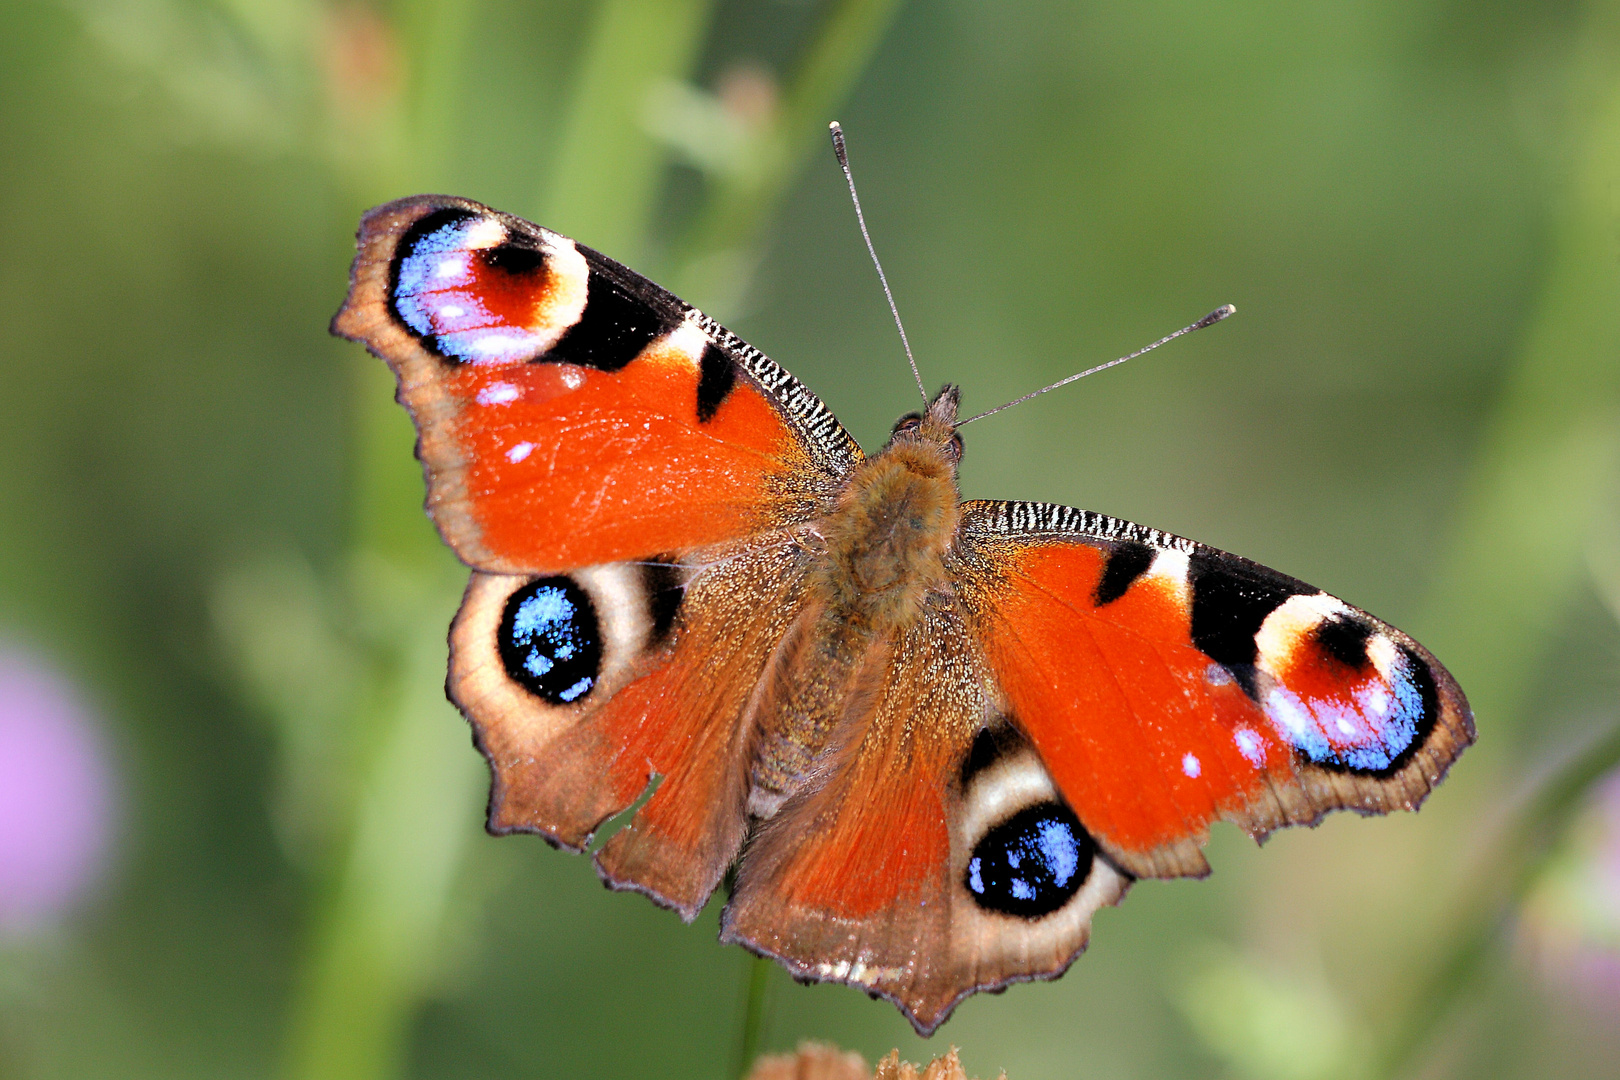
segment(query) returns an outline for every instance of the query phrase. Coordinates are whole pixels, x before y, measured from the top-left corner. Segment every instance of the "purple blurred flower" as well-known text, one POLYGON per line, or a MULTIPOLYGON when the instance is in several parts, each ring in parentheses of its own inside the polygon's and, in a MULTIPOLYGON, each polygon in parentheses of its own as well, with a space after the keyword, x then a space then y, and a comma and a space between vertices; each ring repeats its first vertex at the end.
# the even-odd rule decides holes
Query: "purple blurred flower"
POLYGON ((1598 887, 1611 903, 1611 911, 1620 912, 1620 771, 1615 771, 1604 783, 1597 801, 1598 807, 1599 829, 1602 834, 1595 869, 1598 880, 1598 887))
POLYGON ((1589 806, 1526 903, 1524 929, 1537 963, 1550 982, 1575 989, 1589 1002, 1604 1010, 1620 1010, 1620 771, 1601 782, 1589 806))
POLYGON ((37 656, 0 643, 0 937, 25 930, 60 917, 95 880, 108 852, 114 799, 111 773, 101 732, 76 687, 37 656))

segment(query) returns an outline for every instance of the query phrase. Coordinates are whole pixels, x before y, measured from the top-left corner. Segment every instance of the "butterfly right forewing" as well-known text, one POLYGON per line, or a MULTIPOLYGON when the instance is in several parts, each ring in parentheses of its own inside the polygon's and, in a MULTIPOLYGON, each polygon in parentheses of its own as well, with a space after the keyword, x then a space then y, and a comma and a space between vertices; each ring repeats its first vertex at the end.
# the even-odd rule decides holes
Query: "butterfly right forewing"
POLYGON ((1231 820, 1259 838, 1280 826, 1312 823, 1334 808, 1374 813, 1416 808, 1474 736, 1471 712, 1456 682, 1426 650, 1397 629, 1315 588, 1228 553, 1103 515, 1045 504, 974 502, 963 504, 961 594, 997 688, 1080 819, 1114 861, 1136 876, 1198 875, 1208 871, 1200 849, 1214 820, 1231 820))

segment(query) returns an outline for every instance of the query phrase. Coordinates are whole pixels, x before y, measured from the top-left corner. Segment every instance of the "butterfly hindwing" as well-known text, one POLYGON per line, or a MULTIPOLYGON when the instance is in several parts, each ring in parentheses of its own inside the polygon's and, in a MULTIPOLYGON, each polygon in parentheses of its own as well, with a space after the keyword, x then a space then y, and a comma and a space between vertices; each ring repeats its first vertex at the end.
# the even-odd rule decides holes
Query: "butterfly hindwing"
POLYGON ((596 855, 599 873, 612 887, 639 890, 690 919, 696 916, 738 852, 747 827, 745 779, 750 699, 803 593, 803 552, 792 544, 764 543, 663 561, 610 564, 552 575, 494 575, 475 572, 451 633, 449 694, 467 716, 493 773, 488 822, 491 832, 532 831, 567 849, 581 851, 604 820, 630 807, 659 778, 651 797, 596 855))
POLYGON ((390 364, 399 379, 399 397, 416 419, 432 517, 459 557, 480 570, 508 574, 563 570, 718 544, 814 516, 861 452, 821 401, 774 363, 690 306, 616 262, 555 233, 465 199, 423 195, 376 208, 362 221, 349 298, 334 321, 334 331, 366 345, 390 364))
POLYGON ((1433 657, 1400 631, 1317 589, 1224 552, 1103 515, 1043 504, 971 502, 962 506, 962 598, 972 611, 980 648, 1016 724, 1026 733, 1069 803, 1112 860, 1136 876, 1175 876, 1208 872, 1200 850, 1213 820, 1230 819, 1258 837, 1283 825, 1314 823, 1327 810, 1346 808, 1372 814, 1417 807, 1475 734, 1461 690, 1433 657))
POLYGON ((1104 859, 1065 803, 1028 741, 996 714, 986 695, 986 673, 959 609, 931 609, 891 647, 874 648, 859 679, 871 685, 850 697, 863 706, 846 718, 842 739, 826 756, 818 773, 750 842, 722 922, 722 938, 783 962, 799 978, 847 982, 896 1003, 924 1036, 934 1031, 963 997, 1025 979, 1056 977, 1084 947, 1095 910, 1122 898, 1129 879, 1104 859))

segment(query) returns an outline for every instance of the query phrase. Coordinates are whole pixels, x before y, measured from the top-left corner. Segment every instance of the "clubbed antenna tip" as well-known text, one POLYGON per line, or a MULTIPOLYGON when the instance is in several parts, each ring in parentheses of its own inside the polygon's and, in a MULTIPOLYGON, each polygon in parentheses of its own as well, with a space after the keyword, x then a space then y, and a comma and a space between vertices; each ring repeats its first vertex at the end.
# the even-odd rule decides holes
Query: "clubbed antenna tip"
POLYGON ((1134 352, 1075 374, 999 406, 976 415, 958 423, 957 428, 979 420, 1088 376, 1119 365, 1142 355, 1186 334, 1205 328, 1223 320, 1236 313, 1235 305, 1225 304, 1202 318, 1134 352))

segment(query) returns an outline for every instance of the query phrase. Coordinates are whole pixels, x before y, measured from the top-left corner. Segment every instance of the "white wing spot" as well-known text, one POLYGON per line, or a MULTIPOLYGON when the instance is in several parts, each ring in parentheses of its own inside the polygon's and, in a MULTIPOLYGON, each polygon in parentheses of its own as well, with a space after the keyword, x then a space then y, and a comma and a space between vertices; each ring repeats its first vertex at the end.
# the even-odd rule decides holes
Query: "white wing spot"
POLYGON ((506 456, 510 462, 515 463, 520 462, 529 456, 534 448, 534 444, 529 442, 520 442, 509 449, 506 456))
POLYGON ((1264 747, 1258 735, 1252 730, 1245 728, 1238 728, 1234 734, 1234 742, 1240 754, 1253 765, 1258 767, 1264 762, 1264 747))
POLYGON ((480 359, 491 358, 502 360, 532 347, 533 339, 531 335, 490 333, 466 343, 465 348, 469 351, 480 355, 480 359))
POLYGON ((1198 758, 1191 753, 1187 753, 1183 758, 1181 763, 1182 769, 1185 775, 1191 778, 1197 778, 1201 772, 1201 765, 1198 758))
POLYGON ((462 252, 445 256, 434 267, 432 276, 437 279, 453 279, 462 277, 469 271, 470 267, 469 257, 462 252))
POLYGON ((1364 698, 1364 706, 1367 712, 1376 718, 1382 719, 1388 714, 1391 702, 1390 694, 1383 686, 1375 685, 1372 691, 1364 698))
POLYGON ((1266 706, 1267 713, 1294 738, 1296 742, 1304 737, 1309 729, 1311 719, 1295 696, 1278 689, 1274 689, 1267 695, 1266 706))
POLYGON ((521 392, 515 385, 504 382, 495 382, 479 390, 476 396, 477 401, 483 405, 494 405, 508 403, 517 399, 521 392))
POLYGON ((1157 553, 1145 577, 1159 582, 1161 588, 1166 590, 1184 610, 1190 605, 1190 590, 1189 586, 1190 560, 1186 552, 1173 548, 1161 548, 1157 553))
POLYGON ((500 245, 506 238, 506 229, 497 219, 485 217, 471 222, 467 227, 462 238, 466 247, 474 249, 492 248, 500 245))
POLYGON ((666 349, 675 353, 696 369, 700 364, 702 355, 709 343, 709 338, 698 325, 688 319, 668 335, 665 339, 666 349))

